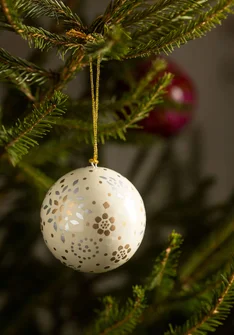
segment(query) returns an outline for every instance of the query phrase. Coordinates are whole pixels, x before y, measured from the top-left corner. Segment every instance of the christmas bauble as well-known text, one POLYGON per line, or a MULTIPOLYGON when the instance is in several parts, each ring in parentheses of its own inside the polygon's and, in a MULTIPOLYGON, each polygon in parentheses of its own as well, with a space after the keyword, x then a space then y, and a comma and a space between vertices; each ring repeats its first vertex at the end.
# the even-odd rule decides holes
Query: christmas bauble
POLYGON ((118 267, 130 259, 134 254, 142 241, 145 229, 146 219, 144 204, 142 199, 139 193, 130 181, 121 175, 114 171, 103 167, 85 167, 70 172, 59 179, 51 188, 47 193, 42 205, 41 212, 41 229, 45 242, 52 253, 57 258, 64 264, 76 270, 84 272, 92 272, 96 273, 108 271, 118 267))
MULTIPOLYGON (((171 83, 167 88, 167 92, 164 96, 164 100, 163 107, 158 106, 150 112, 149 116, 141 121, 139 124, 143 127, 144 131, 151 133, 159 134, 166 137, 178 134, 192 119, 193 115, 193 110, 196 103, 196 91, 193 83, 189 76, 182 71, 175 63, 169 62, 166 70, 160 72, 150 84, 155 84, 165 72, 171 72, 174 76, 171 83)), ((141 64, 139 73, 137 74, 142 76, 146 74, 152 64, 152 60, 151 60, 141 64)))

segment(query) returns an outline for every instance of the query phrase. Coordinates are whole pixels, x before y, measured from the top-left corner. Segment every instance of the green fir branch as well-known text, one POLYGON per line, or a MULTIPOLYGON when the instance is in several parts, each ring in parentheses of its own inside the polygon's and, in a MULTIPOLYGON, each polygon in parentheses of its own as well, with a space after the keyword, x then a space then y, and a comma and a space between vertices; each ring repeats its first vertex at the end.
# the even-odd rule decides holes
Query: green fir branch
POLYGON ((58 119, 64 112, 64 105, 66 101, 67 97, 61 93, 56 91, 53 97, 44 101, 39 107, 35 107, 31 114, 25 117, 23 121, 18 120, 14 126, 7 130, 3 125, 2 130, 0 137, 0 143, 5 149, 8 153, 11 161, 15 166, 19 162, 24 155, 27 154, 30 148, 38 144, 36 138, 41 138, 45 136, 51 129, 58 119))
POLYGON ((9 29, 14 31, 19 34, 20 34, 21 29, 20 26, 21 21, 19 18, 18 12, 16 7, 15 6, 15 1, 13 0, 0 0, 1 10, 5 18, 5 19, 6 24, 2 25, 6 27, 8 26, 9 29), (9 23, 9 27, 8 25, 9 23))
POLYGON ((187 21, 193 19, 197 15, 203 13, 208 9, 206 7, 208 3, 210 10, 210 0, 160 0, 153 4, 151 3, 144 3, 141 11, 137 11, 127 17, 126 18, 123 24, 124 27, 128 27, 136 33, 142 30, 147 25, 147 29, 152 28, 157 35, 158 30, 170 24, 171 29, 173 29, 173 25, 178 20, 180 25, 182 21, 187 21))
POLYGON ((69 7, 65 5, 63 1, 57 0, 30 0, 32 1, 24 0, 19 0, 15 2, 17 7, 26 17, 37 18, 42 16, 46 16, 56 20, 59 23, 63 23, 71 29, 74 28, 78 31, 84 32, 87 29, 83 25, 81 20, 77 14, 72 12, 72 11, 69 7))
POLYGON ((12 84, 27 97, 30 101, 34 102, 36 99, 33 95, 30 87, 26 82, 21 80, 20 78, 20 74, 19 74, 16 72, 12 73, 9 73, 8 78, 7 76, 6 81, 12 84))
MULTIPOLYGON (((148 38, 148 42, 141 43, 134 47, 128 55, 129 58, 149 55, 150 53, 154 53, 158 54, 162 52, 168 53, 172 52, 174 48, 186 43, 190 40, 204 36, 207 32, 214 28, 216 25, 221 24, 222 20, 226 18, 228 13, 233 13, 234 0, 220 0, 215 6, 201 14, 193 16, 194 19, 188 20, 188 24, 181 24, 168 32, 166 32, 161 38, 153 39, 154 31, 146 37, 146 41, 148 38)), ((156 31, 157 34, 157 28, 156 31)))
POLYGON ((174 286, 175 279, 177 275, 178 260, 181 252, 180 248, 183 240, 180 234, 173 232, 170 236, 168 246, 165 251, 162 252, 157 258, 154 266, 152 272, 148 278, 147 277, 145 288, 147 291, 151 291, 157 288, 157 293, 156 295, 160 294, 160 297, 166 297, 170 292, 174 286))
POLYGON ((11 80, 12 75, 18 85, 22 85, 24 82, 28 85, 36 84, 40 85, 44 84, 48 80, 54 80, 58 75, 51 71, 47 71, 32 63, 21 58, 12 56, 8 52, 1 48, 0 49, 0 80, 11 80))
POLYGON ((200 281, 208 277, 216 271, 221 267, 229 260, 230 256, 233 252, 234 236, 233 232, 231 236, 231 237, 225 241, 226 242, 221 245, 221 247, 216 249, 214 253, 199 266, 198 271, 199 272, 194 273, 193 276, 188 278, 187 285, 186 284, 184 285, 188 287, 192 283, 199 280, 200 281))
POLYGON ((37 168, 36 168, 31 165, 21 161, 18 165, 21 170, 27 178, 28 179, 39 189, 43 191, 46 191, 56 182, 49 177, 45 175, 42 171, 37 168))
MULTIPOLYGON (((172 78, 172 74, 164 74, 153 87, 147 88, 147 92, 144 90, 140 90, 137 95, 137 100, 131 100, 131 95, 129 95, 130 99, 124 99, 121 103, 117 101, 117 106, 120 106, 119 112, 124 115, 125 120, 121 119, 114 121, 109 122, 105 121, 99 123, 98 128, 98 138, 100 142, 104 144, 106 140, 111 138, 124 140, 128 129, 135 128, 139 128, 138 122, 144 118, 148 116, 149 112, 153 110, 156 105, 160 104, 163 100, 163 96, 165 93, 167 88, 170 83, 172 78), (130 108, 129 109, 129 113, 126 113, 126 107, 130 108), (121 109, 120 105, 122 104, 122 109, 121 109)), ((80 136, 76 139, 81 141, 85 140, 86 143, 89 143, 93 141, 93 125, 92 120, 88 121, 79 120, 75 119, 64 119, 59 121, 58 121, 57 125, 71 129, 77 129, 80 136)))
POLYGON ((63 57, 68 51, 75 52, 82 47, 82 42, 77 39, 70 37, 65 36, 52 33, 42 28, 38 28, 21 24, 20 25, 20 33, 21 37, 28 41, 29 45, 39 49, 42 51, 46 50, 47 51, 52 48, 56 47, 63 57))
POLYGON ((141 120, 147 116, 151 111, 155 109, 156 105, 157 105, 163 102, 163 97, 166 92, 167 88, 171 82, 173 75, 169 73, 165 73, 162 77, 161 76, 153 88, 146 87, 148 92, 144 91, 144 95, 143 96, 137 98, 139 99, 135 102, 137 103, 132 106, 127 106, 131 109, 131 113, 128 115, 125 114, 126 118, 129 123, 129 127, 135 123, 139 122, 141 120))
POLYGON ((177 45, 183 43, 186 41, 204 36, 208 32, 216 26, 216 25, 221 24, 222 20, 226 18, 228 13, 233 13, 234 0, 223 0, 216 3, 218 4, 208 11, 198 16, 195 16, 193 21, 189 23, 186 27, 182 27, 179 32, 172 32, 167 36, 159 41, 158 48, 165 52, 169 51, 170 52, 173 50, 174 46, 179 46, 177 45))
POLYGON ((65 63, 59 72, 59 79, 56 84, 55 87, 51 88, 51 91, 56 90, 61 90, 65 87, 68 82, 74 78, 78 71, 80 71, 83 67, 82 61, 84 57, 84 52, 80 49, 70 55, 65 62, 65 63))
POLYGON ((230 270, 228 274, 222 276, 223 281, 220 287, 214 291, 212 301, 209 303, 203 303, 201 307, 199 312, 189 320, 182 326, 180 326, 173 328, 171 325, 169 331, 164 334, 167 335, 205 335, 209 332, 214 332, 223 322, 229 315, 231 310, 234 305, 234 266, 232 265, 230 270))
MULTIPOLYGON (((82 142, 84 141, 87 143, 92 143, 93 141, 93 124, 91 120, 89 121, 91 122, 74 119, 64 119, 57 122, 57 125, 71 129, 74 129, 78 131, 77 133, 78 135, 77 140, 82 142)), ((100 124, 99 123, 98 130, 98 139, 103 145, 108 139, 112 138, 116 139, 119 138, 122 140, 126 140, 125 136, 127 129, 126 123, 122 120, 118 120, 120 121, 115 121, 110 123, 100 124)))
POLYGON ((86 335, 120 335, 131 334, 138 324, 139 324, 142 313, 146 307, 145 300, 145 293, 143 289, 139 286, 133 286, 133 299, 129 298, 124 307, 120 307, 116 300, 111 297, 105 297, 103 302, 105 307, 103 311, 99 311, 97 321, 86 331, 86 335))
POLYGON ((106 25, 104 28, 104 32, 103 35, 99 34, 92 34, 92 38, 85 44, 84 49, 87 56, 92 56, 92 58, 98 57, 96 56, 100 54, 103 60, 110 59, 114 59, 119 60, 124 59, 129 52, 129 48, 131 43, 131 38, 127 31, 123 30, 121 26, 115 25, 117 26, 110 26, 106 25))
POLYGON ((160 320, 163 316, 168 314, 181 308, 182 307, 185 311, 188 307, 192 314, 193 312, 202 305, 200 304, 209 302, 213 295, 214 290, 219 288, 222 283, 222 273, 227 272, 230 268, 230 256, 229 258, 228 265, 226 262, 225 266, 220 267, 219 271, 213 276, 204 281, 196 283, 191 287, 187 287, 183 289, 178 289, 178 286, 170 292, 166 299, 158 299, 158 293, 160 296, 160 287, 155 293, 155 299, 153 303, 149 304, 149 306, 146 310, 143 316, 144 322, 146 324, 151 324, 156 322, 160 320))
POLYGON ((203 13, 206 6, 209 6, 210 0, 206 0, 194 1, 180 0, 179 3, 172 4, 166 8, 163 8, 155 13, 153 17, 151 13, 150 21, 147 17, 147 24, 143 25, 141 22, 137 24, 136 28, 133 32, 133 39, 145 43, 145 41, 151 39, 155 40, 160 38, 168 34, 173 30, 181 28, 181 24, 186 24, 190 20, 192 20, 195 15, 199 15, 203 13))
POLYGON ((193 252, 180 270, 180 279, 182 283, 186 285, 191 284, 194 279, 196 279, 196 273, 199 273, 201 276, 201 271, 198 271, 203 265, 206 271, 206 267, 205 263, 209 261, 212 255, 214 255, 216 251, 222 250, 227 244, 228 239, 232 236, 234 231, 233 226, 233 210, 228 213, 228 217, 225 224, 222 224, 222 226, 215 230, 207 237, 205 239, 197 249, 193 252))
POLYGON ((86 148, 84 145, 80 146, 77 146, 77 139, 76 141, 77 134, 73 132, 69 134, 65 131, 64 133, 60 132, 59 137, 52 138, 52 136, 38 146, 31 149, 29 154, 24 157, 23 163, 31 164, 32 160, 34 166, 41 166, 48 162, 54 164, 58 164, 58 160, 64 161, 68 160, 72 153, 76 155, 80 154, 81 155, 86 148))
POLYGON ((178 22, 181 24, 181 22, 190 20, 206 11, 206 10, 211 8, 211 1, 209 0, 189 0, 191 1, 184 0, 180 0, 179 2, 179 6, 176 7, 177 3, 176 4, 165 11, 159 11, 157 18, 159 20, 158 27, 161 26, 165 27, 171 20, 173 23, 178 22))
POLYGON ((150 23, 155 23, 157 18, 161 16, 163 11, 171 11, 172 9, 176 10, 181 4, 181 0, 160 0, 153 4, 144 2, 143 2, 137 5, 141 7, 136 8, 139 10, 133 12, 129 15, 122 19, 122 25, 125 27, 130 27, 131 29, 134 27, 140 27, 145 23, 149 24, 150 23))
MULTIPOLYGON (((77 28, 69 30, 65 35, 60 35, 47 31, 46 29, 33 27, 34 26, 25 25, 19 17, 20 10, 25 7, 25 10, 29 9, 28 8, 25 0, 25 6, 19 0, 13 5, 11 5, 11 10, 6 6, 10 0, 2 0, 5 4, 5 15, 7 18, 9 23, 21 37, 28 41, 29 45, 44 51, 56 47, 63 57, 67 52, 71 51, 73 55, 81 50, 83 50, 87 57, 91 56, 94 58, 99 54, 106 57, 114 59, 121 59, 129 51, 128 47, 130 38, 126 31, 123 31, 120 26, 110 27, 106 25, 105 30, 103 37, 101 34, 87 34, 83 31, 84 29, 77 30, 77 28)), ((41 7, 41 2, 37 1, 39 7, 41 7)), ((28 4, 28 6, 33 8, 33 4, 28 4)), ((42 0, 47 2, 51 2, 51 0, 42 0)), ((43 9, 49 11, 49 7, 43 9)))
POLYGON ((149 1, 135 0, 115 1, 110 4, 104 14, 96 19, 90 27, 89 32, 83 27, 79 17, 60 1, 44 0, 43 1, 35 0, 31 2, 23 1, 11 2, 14 0, 1 0, 3 11, 7 20, 11 27, 32 45, 42 50, 47 50, 55 46, 63 55, 69 51, 75 52, 83 47, 86 56, 95 56, 100 53, 104 58, 113 59, 123 59, 149 55, 153 53, 158 54, 162 52, 168 53, 192 39, 204 36, 209 31, 223 20, 229 13, 233 13, 234 0, 222 0, 218 1, 204 0, 197 1, 193 0, 186 1, 182 0, 177 1, 173 0, 161 0, 156 3, 149 1), (52 33, 41 28, 37 28, 24 25, 18 14, 24 8, 32 16, 42 14, 60 18, 64 21, 76 25, 65 34, 67 35, 60 35, 52 33))
POLYGON ((51 71, 47 71, 32 63, 21 58, 10 55, 8 52, 1 48, 0 49, 0 80, 3 81, 12 83, 16 88, 22 92, 27 96, 29 100, 34 101, 36 100, 32 93, 30 86, 34 84, 42 85, 49 81, 53 84, 57 81, 59 77, 58 73, 53 72, 51 71))
POLYGON ((80 49, 84 41, 82 38, 75 38, 71 36, 60 35, 58 34, 52 33, 42 28, 38 28, 31 26, 25 25, 20 15, 20 1, 14 2, 14 0, 0 0, 2 7, 3 12, 8 23, 16 33, 17 33, 24 39, 28 41, 29 45, 39 49, 42 51, 52 49, 50 48, 56 47, 63 57, 68 51, 76 52, 79 48, 80 49))
POLYGON ((98 18, 98 30, 102 32, 105 25, 112 25, 121 24, 124 30, 128 30, 128 34, 131 38, 132 44, 129 43, 129 53, 123 58, 133 58, 141 56, 146 56, 152 53, 160 54, 162 52, 169 53, 182 44, 187 43, 189 40, 204 36, 209 31, 223 20, 228 14, 233 12, 234 0, 222 0, 218 1, 204 0, 197 1, 193 0, 181 0, 177 1, 173 0, 162 0, 155 2, 138 0, 130 1, 115 1, 109 5, 104 15, 98 18))
MULTIPOLYGON (((131 89, 132 92, 131 101, 136 102, 141 98, 148 86, 152 83, 155 78, 158 78, 160 71, 162 74, 164 70, 165 71, 167 67, 167 63, 165 59, 161 58, 157 58, 156 60, 152 60, 151 65, 150 63, 150 68, 147 72, 145 76, 139 81, 133 81, 134 85, 131 89)), ((173 79, 173 75, 171 74, 171 80, 173 79)))
POLYGON ((106 23, 111 24, 120 24, 120 22, 122 26, 124 26, 124 22, 129 15, 133 12, 140 8, 142 6, 143 6, 145 1, 141 0, 116 0, 108 6, 103 17, 103 21, 106 23))

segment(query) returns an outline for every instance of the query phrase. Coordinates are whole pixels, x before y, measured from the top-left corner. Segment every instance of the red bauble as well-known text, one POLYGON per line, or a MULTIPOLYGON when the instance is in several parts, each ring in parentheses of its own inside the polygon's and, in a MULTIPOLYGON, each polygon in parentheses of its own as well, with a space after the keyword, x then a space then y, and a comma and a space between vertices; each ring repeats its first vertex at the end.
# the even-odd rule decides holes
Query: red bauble
MULTIPOLYGON (((149 116, 138 123, 143 127, 143 130, 147 132, 161 135, 167 137, 178 134, 191 120, 193 116, 193 110, 196 104, 197 96, 195 88, 193 83, 189 76, 182 71, 175 63, 169 62, 166 70, 160 72, 152 82, 154 85, 165 72, 171 72, 174 76, 170 85, 168 86, 166 95, 164 97, 163 107, 160 105, 150 112, 149 116)), ((139 65, 138 78, 144 76, 150 68, 152 64, 152 60, 144 62, 139 65)))

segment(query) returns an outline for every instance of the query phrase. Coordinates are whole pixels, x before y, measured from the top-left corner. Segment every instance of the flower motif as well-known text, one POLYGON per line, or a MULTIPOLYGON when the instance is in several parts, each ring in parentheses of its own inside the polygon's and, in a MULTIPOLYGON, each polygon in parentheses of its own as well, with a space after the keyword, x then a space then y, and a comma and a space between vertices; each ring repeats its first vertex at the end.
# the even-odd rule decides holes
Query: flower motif
POLYGON ((112 254, 113 257, 110 260, 114 262, 114 263, 118 263, 121 259, 123 260, 127 258, 127 254, 131 252, 131 249, 129 244, 127 244, 123 247, 122 245, 118 247, 118 251, 114 251, 112 254))
POLYGON ((115 220, 115 218, 113 217, 109 217, 107 213, 104 213, 102 216, 102 218, 98 216, 98 217, 95 218, 96 223, 94 225, 93 223, 93 228, 96 229, 97 229, 98 234, 102 235, 103 234, 107 236, 109 236, 112 230, 113 232, 116 228, 114 224, 115 220))

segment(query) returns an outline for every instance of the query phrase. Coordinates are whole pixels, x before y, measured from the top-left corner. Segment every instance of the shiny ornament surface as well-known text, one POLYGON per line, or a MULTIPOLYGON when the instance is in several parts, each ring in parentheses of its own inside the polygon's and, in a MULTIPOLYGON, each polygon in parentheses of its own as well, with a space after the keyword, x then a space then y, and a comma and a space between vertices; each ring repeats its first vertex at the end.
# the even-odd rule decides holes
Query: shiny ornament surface
POLYGON ((41 230, 46 244, 55 257, 67 266, 79 271, 96 273, 108 271, 116 268, 128 261, 134 254, 142 241, 145 229, 146 219, 144 204, 142 199, 139 193, 130 181, 115 171, 106 168, 100 167, 95 168, 88 166, 70 172, 59 179, 50 189, 47 193, 41 208, 41 230))
MULTIPOLYGON (((167 72, 172 73, 174 77, 167 89, 167 92, 164 96, 163 108, 160 105, 150 112, 148 117, 144 119, 139 123, 146 132, 153 133, 168 137, 176 135, 183 130, 186 125, 190 123, 193 117, 193 111, 197 101, 197 94, 193 82, 185 72, 176 64, 170 61, 169 60, 166 70, 161 71, 153 80, 150 85, 156 84, 160 77, 161 77, 167 72)), ((149 71, 152 64, 152 60, 143 63, 139 67, 139 77, 144 75, 149 71)))

